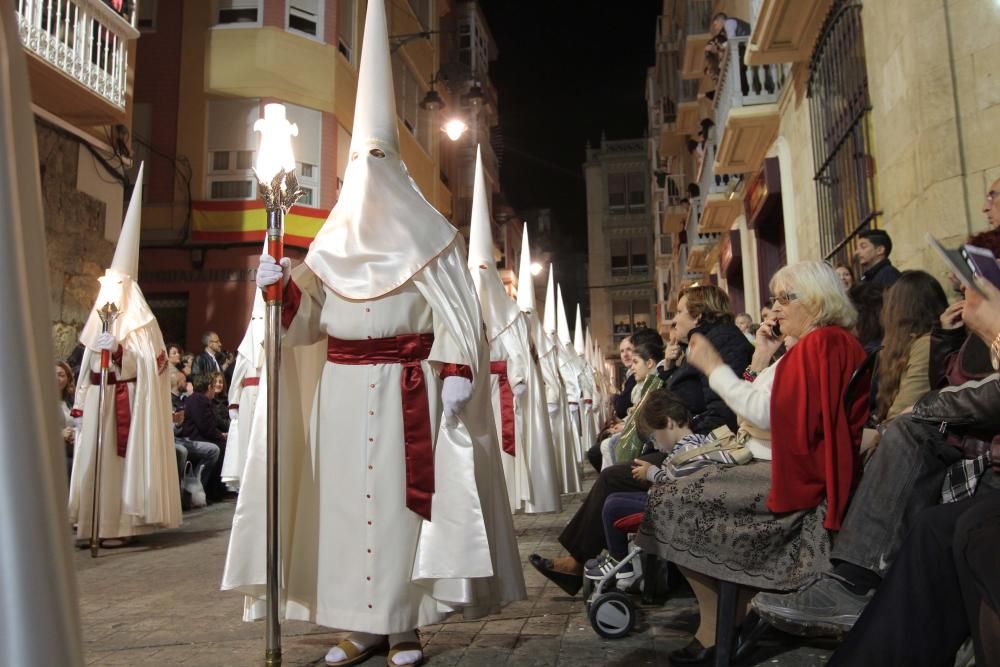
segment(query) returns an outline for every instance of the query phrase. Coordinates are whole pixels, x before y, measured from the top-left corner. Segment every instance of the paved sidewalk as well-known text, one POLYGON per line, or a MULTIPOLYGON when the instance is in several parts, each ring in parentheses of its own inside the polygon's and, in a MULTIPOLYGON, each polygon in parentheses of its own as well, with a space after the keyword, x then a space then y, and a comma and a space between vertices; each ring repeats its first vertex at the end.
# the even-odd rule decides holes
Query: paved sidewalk
MULTIPOLYGON (((219 591, 234 503, 224 503, 186 514, 182 529, 141 538, 134 546, 102 551, 99 560, 91 559, 88 551, 77 551, 75 561, 88 665, 243 667, 263 664, 263 623, 242 623, 242 597, 219 591)), ((637 629, 629 637, 613 641, 599 638, 587 621, 583 599, 567 596, 526 564, 527 555, 534 552, 551 557, 562 554, 556 536, 580 503, 581 496, 565 497, 563 514, 514 517, 528 588, 528 599, 508 606, 501 614, 476 621, 465 621, 459 616, 439 625, 420 629, 428 665, 434 667, 511 665, 527 667, 613 665, 668 665, 667 653, 688 643, 697 624, 697 608, 689 593, 678 596, 661 607, 644 609, 637 629)), ((287 622, 283 627, 284 666, 323 665, 323 655, 345 634, 302 622, 287 622)), ((766 641, 755 655, 755 664, 812 666, 824 664, 833 645, 829 641, 797 642, 785 636, 766 641)), ((366 661, 369 666, 386 665, 384 654, 366 661)))

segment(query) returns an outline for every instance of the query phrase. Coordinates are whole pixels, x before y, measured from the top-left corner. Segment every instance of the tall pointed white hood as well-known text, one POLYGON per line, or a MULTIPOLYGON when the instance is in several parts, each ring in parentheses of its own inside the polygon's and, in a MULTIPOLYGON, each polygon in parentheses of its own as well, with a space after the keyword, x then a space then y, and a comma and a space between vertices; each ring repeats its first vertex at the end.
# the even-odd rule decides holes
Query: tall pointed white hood
POLYGON ((142 181, 144 166, 141 164, 121 230, 112 263, 103 276, 98 279, 100 286, 95 304, 81 333, 80 342, 93 349, 102 327, 97 311, 107 303, 114 303, 118 310, 118 315, 110 332, 120 341, 133 331, 154 322, 155 318, 137 283, 142 199, 142 181))
POLYGON ((591 336, 589 326, 585 326, 585 339, 586 359, 591 366, 596 368, 596 360, 594 342, 591 336))
POLYGON ((577 354, 582 357, 585 357, 586 353, 586 349, 584 337, 581 310, 580 305, 577 303, 574 337, 574 348, 577 354))
POLYGON ((559 340, 568 347, 572 345, 564 303, 561 291, 561 286, 557 285, 556 290, 557 296, 556 300, 557 316, 557 332, 559 340))
MULTIPOLYGON (((255 287, 251 315, 245 334, 237 349, 237 353, 252 361, 256 361, 258 351, 263 343, 265 326, 264 321, 266 314, 266 307, 263 296, 263 291, 255 287)), ((265 234, 263 250, 264 255, 267 251, 267 239, 265 234)))
POLYGON ((550 264, 550 267, 546 292, 546 299, 544 307, 544 315, 543 328, 546 333, 553 334, 557 331, 556 304, 554 276, 554 265, 550 264))
POLYGON ((535 311, 536 306, 532 272, 531 271, 531 258, 527 224, 525 223, 523 228, 518 280, 518 285, 517 304, 522 311, 529 312, 535 311))
POLYGON ((369 0, 360 63, 352 139, 343 185, 337 203, 311 245, 305 262, 327 287, 346 298, 369 299, 381 296, 401 286, 456 240, 457 230, 428 202, 410 177, 399 155, 399 143, 384 0, 369 0))
POLYGON ((468 267, 479 296, 484 321, 491 340, 513 323, 519 314, 517 306, 508 296, 496 267, 489 209, 489 197, 479 147, 477 153, 472 209, 468 261, 468 267))
POLYGON ((48 266, 34 118, 30 109, 31 94, 24 49, 18 35, 13 2, 0 0, 0 260, 4 267, 4 289, 0 291, 0 308, 8 315, 0 331, 0 343, 6 352, 3 399, 0 403, 0 430, 4 438, 4 464, 0 471, 0 504, 7 509, 0 525, 0 539, 4 549, 0 571, 0 588, 3 592, 4 611, 0 615, 0 663, 7 665, 59 665, 74 667, 83 665, 73 561, 69 541, 61 418, 56 407, 57 394, 52 369, 54 354, 50 337, 48 266))

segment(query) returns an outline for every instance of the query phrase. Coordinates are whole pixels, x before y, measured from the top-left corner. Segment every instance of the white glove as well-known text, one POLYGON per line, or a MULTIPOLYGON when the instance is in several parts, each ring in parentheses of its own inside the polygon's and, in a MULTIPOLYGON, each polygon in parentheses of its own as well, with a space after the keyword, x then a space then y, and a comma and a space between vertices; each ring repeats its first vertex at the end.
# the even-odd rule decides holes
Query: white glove
POLYGON ((446 428, 455 428, 458 424, 457 415, 471 398, 473 386, 471 380, 458 376, 444 377, 441 394, 445 424, 446 428))
POLYGON ((117 349, 118 345, 114 335, 109 332, 104 332, 99 335, 96 341, 96 348, 99 352, 105 350, 113 352, 117 349))
POLYGON ((272 285, 277 282, 280 278, 282 282, 282 287, 286 286, 290 276, 290 259, 286 257, 281 260, 280 265, 268 254, 261 255, 256 275, 256 282, 258 287, 262 289, 272 285))
POLYGON ((82 430, 83 424, 83 420, 82 416, 80 417, 73 417, 74 428, 78 431, 82 430))
POLYGON ((525 381, 517 384, 512 387, 512 392, 515 399, 519 399, 526 391, 527 387, 525 381))
POLYGON ((558 403, 547 403, 548 413, 551 414, 555 414, 558 410, 558 403))
POLYGON ((237 409, 229 409, 229 417, 231 421, 234 421, 238 419, 238 414, 239 414, 237 409))

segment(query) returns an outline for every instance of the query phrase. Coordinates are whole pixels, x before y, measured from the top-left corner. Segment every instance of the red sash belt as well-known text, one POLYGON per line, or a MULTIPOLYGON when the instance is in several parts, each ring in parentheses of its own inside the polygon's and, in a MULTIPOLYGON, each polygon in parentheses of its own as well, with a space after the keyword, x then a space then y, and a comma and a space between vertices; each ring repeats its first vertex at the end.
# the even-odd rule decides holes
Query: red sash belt
MULTIPOLYGON (((127 384, 136 382, 136 378, 124 380, 118 379, 115 373, 109 371, 107 383, 114 386, 117 456, 124 458, 126 454, 131 420, 130 399, 127 384)), ((97 372, 91 372, 91 383, 97 387, 101 384, 101 374, 97 372)))
POLYGON ((260 382, 260 377, 246 377, 241 382, 241 387, 245 388, 249 386, 258 386, 260 382))
POLYGON ((511 456, 515 456, 515 425, 514 398, 507 374, 507 361, 490 361, 490 373, 499 376, 499 397, 501 417, 501 441, 502 450, 511 456))
POLYGON ((426 384, 420 362, 428 357, 434 340, 433 334, 407 334, 389 338, 358 340, 343 340, 332 337, 328 339, 328 361, 341 365, 402 364, 401 390, 406 476, 406 507, 427 520, 431 521, 431 501, 434 491, 434 473, 433 450, 429 405, 426 384))

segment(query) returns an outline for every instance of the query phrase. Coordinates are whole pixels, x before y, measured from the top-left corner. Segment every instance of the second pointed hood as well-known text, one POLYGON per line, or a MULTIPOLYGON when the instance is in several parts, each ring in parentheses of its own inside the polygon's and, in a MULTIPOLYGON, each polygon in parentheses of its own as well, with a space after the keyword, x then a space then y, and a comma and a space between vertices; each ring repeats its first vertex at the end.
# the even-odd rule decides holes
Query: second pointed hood
POLYGON ((557 299, 556 297, 557 334, 560 341, 564 345, 569 349, 572 345, 564 303, 561 291, 561 286, 557 285, 556 287, 557 299))
MULTIPOLYGON (((263 291, 253 286, 254 296, 250 320, 242 340, 237 349, 237 353, 248 359, 253 363, 257 363, 264 339, 266 307, 263 296, 263 291)), ((265 233, 263 254, 267 254, 267 238, 265 233)))
POLYGON ((577 354, 582 357, 585 357, 586 351, 583 329, 581 310, 580 305, 577 303, 574 337, 574 348, 577 354))
POLYGON ((103 276, 97 279, 100 285, 94 306, 81 332, 80 342, 93 349, 103 327, 96 311, 109 302, 114 303, 119 310, 111 331, 119 341, 135 330, 154 322, 155 318, 138 285, 138 264, 141 223, 143 165, 141 164, 122 226, 112 262, 103 276))
POLYGON ((546 298, 544 308, 543 330, 549 334, 553 334, 557 332, 556 302, 554 280, 554 265, 550 264, 550 267, 546 292, 546 298))
POLYGON ((377 298, 401 286, 455 241, 457 231, 425 198, 410 176, 400 157, 399 143, 384 0, 369 0, 360 63, 352 139, 342 188, 336 204, 310 246, 305 262, 327 287, 341 296, 352 299, 377 298))
POLYGON ((523 228, 518 280, 517 304, 522 311, 529 312, 535 311, 536 307, 533 279, 531 268, 531 258, 527 224, 524 224, 523 228))
POLYGON ((480 152, 477 146, 477 152, 468 256, 468 267, 479 296, 484 322, 491 340, 514 322, 520 312, 515 304, 508 296, 496 267, 489 208, 489 197, 480 152))

